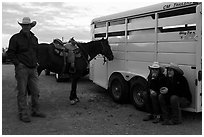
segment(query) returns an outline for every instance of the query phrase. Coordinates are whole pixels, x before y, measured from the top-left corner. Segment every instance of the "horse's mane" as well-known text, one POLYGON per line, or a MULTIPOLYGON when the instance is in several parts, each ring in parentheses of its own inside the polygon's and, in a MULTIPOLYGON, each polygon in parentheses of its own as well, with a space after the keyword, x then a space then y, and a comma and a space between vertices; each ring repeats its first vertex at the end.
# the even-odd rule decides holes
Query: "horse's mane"
POLYGON ((50 45, 52 43, 40 43, 37 45, 50 45))
POLYGON ((90 46, 88 47, 93 46, 97 45, 95 44, 97 43, 101 41, 102 40, 93 40, 95 41, 83 42, 78 42, 77 40, 77 42, 79 45, 84 47, 85 46, 90 46))
POLYGON ((101 38, 100 40, 96 40, 85 43, 90 46, 95 46, 97 44, 99 44, 97 43, 103 40, 101 38))

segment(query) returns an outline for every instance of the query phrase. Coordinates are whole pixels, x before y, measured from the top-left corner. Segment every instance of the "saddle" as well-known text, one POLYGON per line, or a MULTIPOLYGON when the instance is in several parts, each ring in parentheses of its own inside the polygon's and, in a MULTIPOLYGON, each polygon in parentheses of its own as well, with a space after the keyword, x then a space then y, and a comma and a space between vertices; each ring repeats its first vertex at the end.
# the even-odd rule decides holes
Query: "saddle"
POLYGON ((72 64, 70 66, 69 72, 71 73, 75 73, 76 69, 75 68, 75 58, 77 58, 81 57, 81 53, 79 48, 76 43, 74 46, 72 43, 59 43, 61 44, 53 42, 54 46, 54 50, 55 54, 56 54, 63 57, 64 61, 64 64, 62 72, 62 74, 65 70, 67 63, 68 63, 72 64))
POLYGON ((55 49, 59 50, 62 51, 60 50, 65 50, 65 48, 63 44, 58 44, 54 43, 54 45, 55 49))

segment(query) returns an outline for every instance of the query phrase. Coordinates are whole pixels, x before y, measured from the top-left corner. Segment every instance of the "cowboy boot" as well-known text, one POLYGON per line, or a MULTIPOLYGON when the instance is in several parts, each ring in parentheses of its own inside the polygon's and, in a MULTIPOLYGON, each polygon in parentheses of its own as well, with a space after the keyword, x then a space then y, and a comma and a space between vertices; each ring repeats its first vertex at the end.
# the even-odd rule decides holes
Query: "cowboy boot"
POLYGON ((181 111, 179 107, 172 107, 172 119, 171 119, 174 124, 181 124, 182 122, 181 111))

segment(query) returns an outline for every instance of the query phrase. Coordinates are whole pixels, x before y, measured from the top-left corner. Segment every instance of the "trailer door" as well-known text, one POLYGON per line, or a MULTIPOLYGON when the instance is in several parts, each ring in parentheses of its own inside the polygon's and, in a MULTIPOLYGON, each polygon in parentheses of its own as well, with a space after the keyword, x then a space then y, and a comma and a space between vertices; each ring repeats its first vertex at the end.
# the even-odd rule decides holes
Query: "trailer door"
POLYGON ((92 60, 91 63, 92 64, 91 67, 92 76, 91 77, 93 78, 90 78, 94 81, 93 82, 100 86, 104 88, 107 88, 107 81, 108 81, 107 79, 108 69, 107 67, 108 63, 104 63, 104 60, 101 55, 98 55, 96 59, 92 60))
POLYGON ((197 77, 195 82, 196 84, 196 89, 197 87, 196 92, 197 90, 196 99, 195 105, 196 107, 196 112, 198 112, 202 111, 202 78, 201 80, 202 76, 202 5, 198 5, 196 11, 197 15, 196 32, 197 35, 195 37, 198 41, 196 48, 196 75, 197 77))

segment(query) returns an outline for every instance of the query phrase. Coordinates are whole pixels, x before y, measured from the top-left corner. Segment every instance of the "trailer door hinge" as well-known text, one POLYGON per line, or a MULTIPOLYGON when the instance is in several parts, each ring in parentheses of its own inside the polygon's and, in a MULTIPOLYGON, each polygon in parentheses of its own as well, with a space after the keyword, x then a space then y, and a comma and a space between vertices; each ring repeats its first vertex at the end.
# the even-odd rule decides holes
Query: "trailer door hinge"
POLYGON ((198 80, 196 78, 195 80, 195 84, 197 87, 198 84, 198 80))
POLYGON ((202 70, 198 71, 198 81, 201 81, 202 79, 202 71, 200 71, 202 70))

